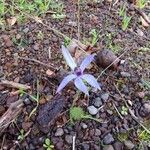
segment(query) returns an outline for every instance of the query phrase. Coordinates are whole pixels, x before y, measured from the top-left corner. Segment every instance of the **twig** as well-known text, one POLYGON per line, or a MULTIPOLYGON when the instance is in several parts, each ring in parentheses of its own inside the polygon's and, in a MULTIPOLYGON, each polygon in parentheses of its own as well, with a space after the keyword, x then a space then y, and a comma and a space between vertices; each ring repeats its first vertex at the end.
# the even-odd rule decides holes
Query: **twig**
POLYGON ((78 7, 77 16, 78 28, 78 42, 80 39, 80 0, 78 0, 78 7))
POLYGON ((114 103, 113 104, 113 105, 116 111, 120 117, 122 119, 123 119, 122 115, 120 113, 114 103))
POLYGON ((4 134, 3 139, 1 145, 1 149, 0 150, 3 150, 3 146, 5 141, 6 135, 7 134, 4 134))
POLYGON ((6 128, 7 128, 10 123, 13 122, 13 121, 18 115, 21 111, 22 109, 23 103, 22 99, 19 99, 19 100, 13 103, 11 103, 10 107, 8 109, 2 116, 0 119, 0 132, 1 132, 6 128))
POLYGON ((76 135, 74 135, 73 138, 72 150, 75 150, 75 145, 76 135))
POLYGON ((46 64, 40 61, 33 58, 29 58, 23 57, 18 56, 17 58, 22 60, 31 61, 39 64, 49 68, 53 70, 57 70, 54 68, 54 66, 46 64))
POLYGON ((114 82, 114 85, 117 91, 121 97, 125 104, 128 109, 131 116, 144 130, 148 133, 150 134, 150 130, 149 130, 143 125, 141 121, 140 122, 137 116, 135 116, 135 115, 128 105, 126 101, 119 90, 115 84, 114 82))
POLYGON ((11 81, 5 80, 1 80, 0 83, 0 85, 2 85, 15 88, 20 89, 27 90, 31 88, 30 86, 19 83, 11 81))

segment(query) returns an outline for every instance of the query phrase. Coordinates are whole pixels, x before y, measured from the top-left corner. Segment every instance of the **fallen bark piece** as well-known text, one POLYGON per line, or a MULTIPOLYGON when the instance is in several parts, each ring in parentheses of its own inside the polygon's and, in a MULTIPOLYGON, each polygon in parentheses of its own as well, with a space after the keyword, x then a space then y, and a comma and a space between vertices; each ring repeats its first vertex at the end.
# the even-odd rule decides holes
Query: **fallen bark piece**
POLYGON ((120 59, 118 58, 117 57, 111 50, 102 50, 98 52, 96 60, 98 66, 103 67, 101 68, 106 68, 110 65, 111 65, 110 68, 111 69, 116 70, 118 67, 120 63, 120 59))
POLYGON ((0 85, 11 87, 19 89, 27 90, 31 88, 30 86, 19 83, 11 81, 5 80, 1 80, 0 85))
POLYGON ((52 121, 54 121, 56 119, 63 109, 65 102, 65 98, 61 95, 56 95, 52 100, 52 101, 47 102, 49 103, 44 104, 41 106, 39 108, 37 119, 37 123, 39 124, 39 128, 42 132, 47 133, 49 132, 52 121))
POLYGON ((0 133, 5 129, 6 129, 11 122, 16 119, 17 115, 18 116, 22 109, 23 103, 23 102, 21 99, 15 102, 10 104, 10 106, 6 112, 1 116, 0 121, 0 133))

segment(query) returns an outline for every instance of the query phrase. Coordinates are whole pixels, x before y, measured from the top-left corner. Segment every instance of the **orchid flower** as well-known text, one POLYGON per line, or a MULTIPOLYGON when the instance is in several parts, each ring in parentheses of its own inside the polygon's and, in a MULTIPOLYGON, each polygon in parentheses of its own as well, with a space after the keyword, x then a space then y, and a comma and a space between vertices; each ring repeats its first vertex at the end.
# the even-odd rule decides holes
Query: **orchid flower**
POLYGON ((85 69, 86 68, 87 68, 90 63, 94 60, 94 55, 88 55, 82 62, 80 66, 81 67, 77 67, 77 65, 69 52, 67 48, 65 48, 62 44, 62 53, 68 65, 71 69, 73 72, 74 73, 70 74, 63 79, 58 88, 56 92, 57 93, 59 93, 69 82, 73 80, 76 87, 77 88, 84 93, 89 96, 88 89, 86 85, 84 83, 85 80, 87 83, 95 88, 100 90, 101 89, 98 82, 97 81, 94 76, 93 76, 89 74, 85 74, 83 73, 85 69))

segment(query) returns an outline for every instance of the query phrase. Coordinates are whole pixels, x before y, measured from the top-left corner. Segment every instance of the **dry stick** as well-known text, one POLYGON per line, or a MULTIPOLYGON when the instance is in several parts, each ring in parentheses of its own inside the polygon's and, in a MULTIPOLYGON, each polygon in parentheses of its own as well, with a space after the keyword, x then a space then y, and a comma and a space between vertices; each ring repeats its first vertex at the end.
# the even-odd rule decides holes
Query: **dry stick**
POLYGON ((140 122, 137 116, 135 116, 135 115, 131 109, 129 107, 126 101, 119 90, 115 84, 114 82, 114 85, 116 89, 121 97, 125 104, 128 109, 131 116, 144 130, 148 133, 150 134, 150 130, 147 129, 141 122, 141 120, 140 122))
POLYGON ((27 90, 31 88, 30 86, 19 83, 11 81, 5 80, 1 80, 0 83, 0 85, 2 85, 15 88, 20 89, 27 90))
POLYGON ((19 100, 15 102, 10 104, 10 106, 6 112, 1 116, 0 121, 0 133, 6 128, 7 128, 8 125, 12 122, 13 122, 14 118, 15 120, 16 118, 21 111, 22 109, 23 104, 23 100, 21 99, 19 99, 19 100))
POLYGON ((33 58, 31 59, 32 58, 21 57, 19 56, 16 58, 28 61, 31 61, 39 64, 49 68, 53 70, 55 70, 53 66, 51 65, 46 64, 40 61, 33 58))
POLYGON ((123 118, 123 117, 118 110, 115 104, 113 102, 113 105, 116 111, 120 117, 122 120, 123 118))
POLYGON ((78 42, 80 39, 80 0, 78 0, 78 7, 77 5, 78 9, 77 16, 78 28, 78 42))
POLYGON ((72 146, 72 150, 75 150, 75 145, 76 135, 74 135, 73 137, 73 141, 72 144, 73 142, 72 146))
POLYGON ((1 149, 0 150, 3 150, 3 146, 5 141, 6 135, 7 134, 4 134, 3 139, 1 145, 1 149))

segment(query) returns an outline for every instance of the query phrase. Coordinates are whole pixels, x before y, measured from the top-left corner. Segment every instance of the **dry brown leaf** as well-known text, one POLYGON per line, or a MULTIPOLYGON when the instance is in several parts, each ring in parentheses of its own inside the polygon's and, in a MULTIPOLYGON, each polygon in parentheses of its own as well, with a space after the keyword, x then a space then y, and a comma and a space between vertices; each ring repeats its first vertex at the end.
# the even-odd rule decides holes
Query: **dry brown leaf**
POLYGON ((149 27, 149 25, 142 16, 140 18, 143 26, 145 27, 149 27))
POLYGON ((54 75, 54 72, 49 69, 46 71, 46 73, 49 77, 50 76, 54 75))
POLYGON ((43 24, 42 20, 40 20, 42 19, 36 16, 35 16, 33 17, 36 22, 43 24))
POLYGON ((7 21, 10 26, 12 26, 16 23, 17 19, 16 17, 10 17, 12 18, 8 18, 7 21))

